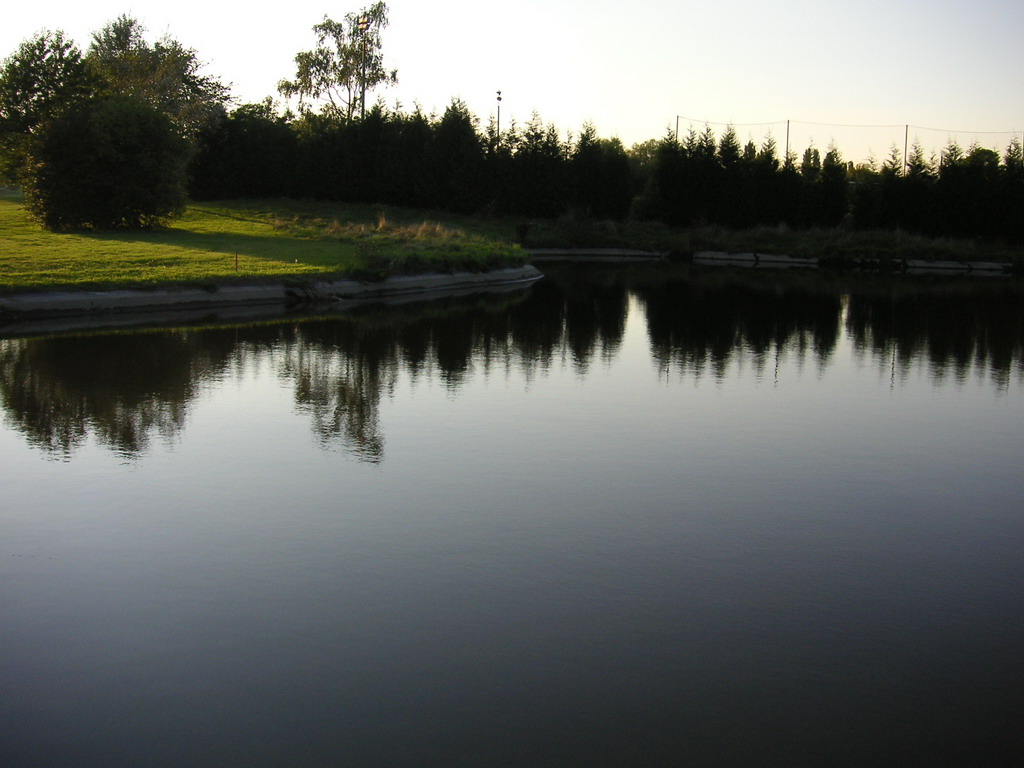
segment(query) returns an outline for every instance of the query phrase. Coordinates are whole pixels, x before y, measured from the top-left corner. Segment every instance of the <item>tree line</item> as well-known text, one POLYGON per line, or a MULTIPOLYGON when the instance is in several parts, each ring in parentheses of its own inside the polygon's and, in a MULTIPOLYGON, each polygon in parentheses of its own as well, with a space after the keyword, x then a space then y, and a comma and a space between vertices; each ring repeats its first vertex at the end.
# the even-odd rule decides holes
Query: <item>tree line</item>
POLYGON ((384 68, 381 34, 388 21, 386 4, 378 2, 337 22, 327 17, 314 27, 316 46, 295 56, 295 77, 279 82, 279 94, 297 101, 297 110, 282 109, 272 100, 232 107, 227 87, 202 73, 197 54, 168 37, 149 43, 139 21, 124 15, 95 33, 84 54, 60 32, 46 32, 26 41, 0 66, 0 174, 22 186, 29 211, 50 228, 149 226, 181 212, 188 196, 198 199, 281 196, 408 206, 486 215, 651 220, 682 227, 710 224, 733 228, 773 226, 903 230, 927 235, 1024 241, 1024 152, 1016 137, 1002 154, 977 146, 962 148, 952 141, 935 157, 927 158, 918 143, 906 159, 894 148, 883 162, 854 165, 834 146, 781 157, 774 139, 742 144, 731 126, 719 138, 709 126, 678 138, 673 133, 626 148, 617 138, 601 138, 591 123, 574 135, 565 135, 538 115, 500 130, 493 119, 484 124, 456 99, 439 115, 366 103, 367 92, 397 81, 397 72, 384 68))
POLYGON ((634 193, 633 174, 628 154, 619 140, 599 138, 593 125, 585 125, 576 139, 563 140, 554 126, 545 124, 536 113, 522 128, 514 125, 498 134, 493 122, 482 131, 464 103, 455 99, 440 116, 388 110, 376 103, 361 120, 347 121, 316 113, 291 118, 277 114, 269 101, 237 108, 206 132, 191 166, 192 194, 199 199, 282 196, 441 209, 454 212, 553 218, 570 210, 601 219, 622 219, 630 214, 634 193))
POLYGON ((741 146, 731 126, 718 141, 709 126, 701 132, 691 129, 681 142, 670 135, 646 146, 649 170, 636 214, 680 225, 711 223, 736 228, 783 224, 796 228, 840 226, 864 230, 901 230, 936 237, 961 237, 1024 241, 1024 218, 1018 214, 1024 204, 1024 154, 1020 140, 1014 137, 1003 155, 975 144, 965 150, 952 140, 935 156, 928 158, 917 141, 905 159, 895 146, 881 164, 845 162, 837 146, 829 146, 823 158, 819 149, 809 146, 799 160, 795 154, 780 158, 775 141, 770 136, 758 147, 751 141, 741 146))
POLYGON ((281 116, 270 102, 243 106, 222 117, 205 136, 191 167, 192 194, 201 198, 287 196, 444 209, 457 212, 536 217, 573 216, 619 220, 631 217, 685 227, 713 224, 731 228, 773 226, 900 230, 938 237, 975 237, 1024 242, 1024 157, 1020 140, 1013 139, 1003 155, 977 145, 964 149, 952 141, 930 160, 916 143, 905 162, 896 149, 881 163, 847 163, 837 147, 806 149, 802 157, 781 157, 774 140, 741 144, 730 126, 719 139, 709 127, 677 140, 672 134, 625 149, 619 140, 599 137, 594 126, 586 123, 578 135, 566 137, 536 114, 523 126, 514 125, 498 134, 493 120, 484 129, 461 101, 453 101, 441 116, 388 110, 378 102, 362 120, 343 120, 317 113, 281 116))
POLYGON ((188 164, 201 129, 222 113, 230 93, 218 79, 203 75, 196 53, 166 36, 152 43, 145 39, 143 26, 131 16, 122 16, 95 32, 85 54, 61 32, 45 31, 23 42, 0 66, 0 175, 21 185, 28 210, 50 229, 84 227, 113 228, 150 226, 182 211, 188 182, 188 164))

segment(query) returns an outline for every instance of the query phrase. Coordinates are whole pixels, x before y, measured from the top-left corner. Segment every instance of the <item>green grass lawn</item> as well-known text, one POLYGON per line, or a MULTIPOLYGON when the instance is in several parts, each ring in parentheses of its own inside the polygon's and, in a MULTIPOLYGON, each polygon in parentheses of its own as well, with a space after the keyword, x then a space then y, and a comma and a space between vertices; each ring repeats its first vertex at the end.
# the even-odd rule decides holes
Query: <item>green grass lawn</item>
POLYGON ((838 259, 873 258, 1024 262, 1021 246, 1000 247, 978 242, 929 239, 897 232, 860 232, 841 229, 801 231, 778 227, 734 231, 712 226, 681 230, 653 222, 603 222, 564 217, 552 221, 460 216, 389 207, 281 200, 226 201, 190 204, 184 216, 162 229, 127 232, 49 232, 28 217, 16 192, 0 189, 0 292, 11 292, 182 284, 203 285, 344 275, 363 280, 379 280, 391 274, 462 270, 481 271, 526 263, 529 255, 516 243, 517 225, 529 224, 526 244, 531 247, 617 247, 685 253, 701 250, 752 251, 838 259))
POLYGON ((508 239, 499 238, 483 230, 424 220, 422 213, 379 207, 332 205, 283 201, 238 201, 190 204, 184 216, 164 228, 146 231, 54 233, 46 230, 28 217, 16 193, 0 193, 0 292, 70 289, 261 281, 345 274, 362 279, 381 279, 389 274, 463 269, 478 270, 525 263, 526 254, 508 239))

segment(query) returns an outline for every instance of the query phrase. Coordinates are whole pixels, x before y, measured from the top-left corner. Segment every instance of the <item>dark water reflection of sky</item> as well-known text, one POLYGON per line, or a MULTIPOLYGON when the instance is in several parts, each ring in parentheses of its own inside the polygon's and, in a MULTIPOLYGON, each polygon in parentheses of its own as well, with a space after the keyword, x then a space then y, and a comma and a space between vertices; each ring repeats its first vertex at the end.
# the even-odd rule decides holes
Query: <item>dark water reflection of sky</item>
POLYGON ((449 765, 595 764, 795 765, 1018 764, 1024 718, 1024 492, 1021 485, 1024 310, 1020 285, 1009 282, 960 283, 662 270, 591 270, 589 278, 552 266, 548 278, 527 291, 251 326, 0 340, 0 456, 5 474, 0 519, 0 763, 7 765, 449 765))

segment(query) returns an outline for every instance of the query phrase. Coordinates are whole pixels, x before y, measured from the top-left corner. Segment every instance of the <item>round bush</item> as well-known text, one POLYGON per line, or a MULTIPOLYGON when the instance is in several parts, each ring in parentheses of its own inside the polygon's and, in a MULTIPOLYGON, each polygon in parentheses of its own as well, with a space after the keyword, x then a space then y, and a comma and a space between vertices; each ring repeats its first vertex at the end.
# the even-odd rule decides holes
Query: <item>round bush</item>
POLYGON ((178 134, 170 119, 159 111, 131 97, 103 97, 82 102, 45 124, 35 139, 23 181, 26 203, 31 213, 50 229, 62 230, 78 228, 115 229, 149 227, 181 212, 184 207, 186 191, 186 169, 190 144, 178 134))

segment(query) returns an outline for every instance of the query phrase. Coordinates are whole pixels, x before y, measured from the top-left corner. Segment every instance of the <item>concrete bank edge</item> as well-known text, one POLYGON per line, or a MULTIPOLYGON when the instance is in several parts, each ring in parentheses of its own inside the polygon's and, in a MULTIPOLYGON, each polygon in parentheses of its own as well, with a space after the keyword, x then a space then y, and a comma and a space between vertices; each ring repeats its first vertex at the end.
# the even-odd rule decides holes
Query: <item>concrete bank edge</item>
POLYGON ((651 251, 616 248, 530 248, 528 252, 532 260, 537 261, 551 260, 556 261, 622 261, 631 262, 648 260, 653 261, 662 260, 667 257, 665 253, 651 251))
MULTIPOLYGON (((817 267, 822 265, 822 259, 811 257, 795 257, 782 255, 746 252, 742 253, 733 253, 718 251, 698 251, 693 254, 693 263, 703 265, 743 266, 798 267, 817 267)), ((1014 264, 1001 262, 905 259, 892 259, 891 262, 898 271, 909 273, 963 273, 999 275, 1012 273, 1014 264)), ((845 261, 850 266, 876 265, 879 260, 867 258, 850 258, 845 261)))
POLYGON ((219 285, 208 290, 200 287, 170 287, 150 290, 132 289, 97 291, 78 291, 19 294, 0 297, 0 324, 7 318, 78 315, 129 311, 134 313, 175 308, 218 307, 242 305, 275 304, 285 305, 300 302, 325 302, 430 293, 434 292, 530 283, 544 276, 534 266, 528 265, 477 273, 464 272, 393 276, 377 283, 365 283, 353 280, 291 280, 287 282, 243 285, 219 285))
MULTIPOLYGON (((780 269, 795 267, 804 268, 818 268, 828 263, 827 259, 755 252, 733 252, 701 250, 683 254, 678 253, 606 248, 533 248, 528 251, 533 261, 629 262, 658 261, 685 261, 704 266, 762 267, 780 269)), ((1014 271, 1014 265, 1006 262, 906 259, 888 260, 896 271, 912 274, 936 273, 945 274, 1008 275, 1014 271)), ((839 263, 852 268, 878 269, 880 258, 847 258, 839 263)))

